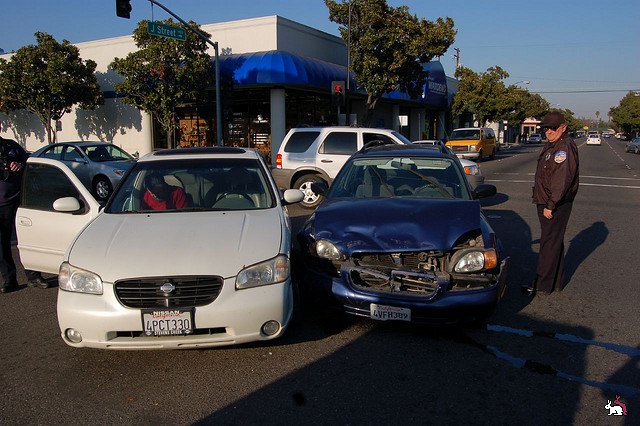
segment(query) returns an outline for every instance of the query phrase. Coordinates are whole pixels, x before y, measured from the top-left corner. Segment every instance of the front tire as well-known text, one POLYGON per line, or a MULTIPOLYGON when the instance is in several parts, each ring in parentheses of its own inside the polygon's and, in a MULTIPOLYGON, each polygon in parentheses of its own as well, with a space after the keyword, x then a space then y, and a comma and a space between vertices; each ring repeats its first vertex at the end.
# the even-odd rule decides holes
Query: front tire
POLYGON ((304 197, 300 204, 304 208, 312 209, 317 207, 324 199, 322 195, 314 193, 311 189, 311 184, 315 182, 324 182, 321 178, 316 175, 307 174, 297 179, 293 187, 302 191, 304 195, 304 197))
POLYGON ((109 179, 104 176, 98 176, 94 179, 93 186, 93 192, 95 197, 97 201, 102 202, 106 201, 109 197, 113 191, 113 188, 109 179))

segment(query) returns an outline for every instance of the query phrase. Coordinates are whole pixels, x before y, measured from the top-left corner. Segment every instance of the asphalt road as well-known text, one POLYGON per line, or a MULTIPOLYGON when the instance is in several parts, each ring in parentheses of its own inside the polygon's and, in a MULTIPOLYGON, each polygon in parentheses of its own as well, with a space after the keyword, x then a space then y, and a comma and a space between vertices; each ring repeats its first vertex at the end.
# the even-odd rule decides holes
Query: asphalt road
MULTIPOLYGON (((56 318, 56 287, 44 290, 23 287, 20 291, 0 296, 0 310, 4 319, 0 328, 0 424, 179 424, 202 423, 229 424, 261 423, 272 424, 443 424, 640 424, 640 324, 638 320, 638 244, 640 233, 636 219, 640 210, 640 155, 624 154, 624 143, 610 138, 599 147, 580 145, 581 185, 566 236, 567 262, 570 281, 564 292, 529 300, 520 295, 518 286, 533 279, 537 259, 539 227, 530 196, 538 144, 502 150, 495 160, 480 163, 488 183, 496 184, 499 194, 483 202, 485 212, 512 259, 507 296, 485 329, 435 329, 357 319, 338 326, 314 310, 305 309, 283 337, 270 343, 206 350, 120 352, 69 348, 60 339, 56 318), (604 406, 618 395, 628 408, 628 416, 610 417, 604 406)), ((298 207, 291 209, 293 224, 299 227, 309 212, 298 207)))

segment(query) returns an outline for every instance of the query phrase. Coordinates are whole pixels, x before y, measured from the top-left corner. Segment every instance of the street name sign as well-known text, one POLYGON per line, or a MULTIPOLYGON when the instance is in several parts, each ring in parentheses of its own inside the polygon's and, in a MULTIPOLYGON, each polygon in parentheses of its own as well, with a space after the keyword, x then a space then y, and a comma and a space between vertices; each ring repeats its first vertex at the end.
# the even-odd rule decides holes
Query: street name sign
POLYGON ((182 41, 186 41, 186 31, 184 28, 176 27, 157 22, 147 22, 147 30, 149 34, 153 35, 177 40, 182 41))

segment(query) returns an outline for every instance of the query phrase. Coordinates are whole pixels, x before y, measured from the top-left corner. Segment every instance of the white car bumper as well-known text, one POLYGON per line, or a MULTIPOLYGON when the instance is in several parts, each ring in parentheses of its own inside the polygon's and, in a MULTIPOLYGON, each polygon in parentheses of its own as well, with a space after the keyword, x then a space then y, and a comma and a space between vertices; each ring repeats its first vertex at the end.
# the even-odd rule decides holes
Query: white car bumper
POLYGON ((143 333, 142 310, 123 306, 116 297, 113 284, 105 282, 103 295, 84 294, 59 290, 57 310, 62 339, 70 346, 109 349, 162 349, 195 348, 230 345, 262 340, 269 340, 281 336, 288 325, 293 309, 293 299, 290 279, 283 283, 239 290, 235 290, 235 277, 225 279, 219 295, 214 301, 207 305, 194 308, 193 321, 194 333, 189 335, 147 336, 143 333), (261 328, 268 321, 276 320, 281 326, 275 334, 268 336, 262 333, 261 328), (82 337, 82 342, 72 343, 66 336, 66 330, 71 328, 77 330, 82 337))

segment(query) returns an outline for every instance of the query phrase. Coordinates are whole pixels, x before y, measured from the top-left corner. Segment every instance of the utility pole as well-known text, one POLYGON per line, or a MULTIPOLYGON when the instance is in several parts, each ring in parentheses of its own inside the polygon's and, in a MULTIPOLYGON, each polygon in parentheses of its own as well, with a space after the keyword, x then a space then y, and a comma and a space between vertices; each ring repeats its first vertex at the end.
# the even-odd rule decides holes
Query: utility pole
POLYGON ((452 56, 456 59, 456 65, 455 69, 457 70, 460 66, 460 49, 458 48, 454 48, 456 54, 452 56))

